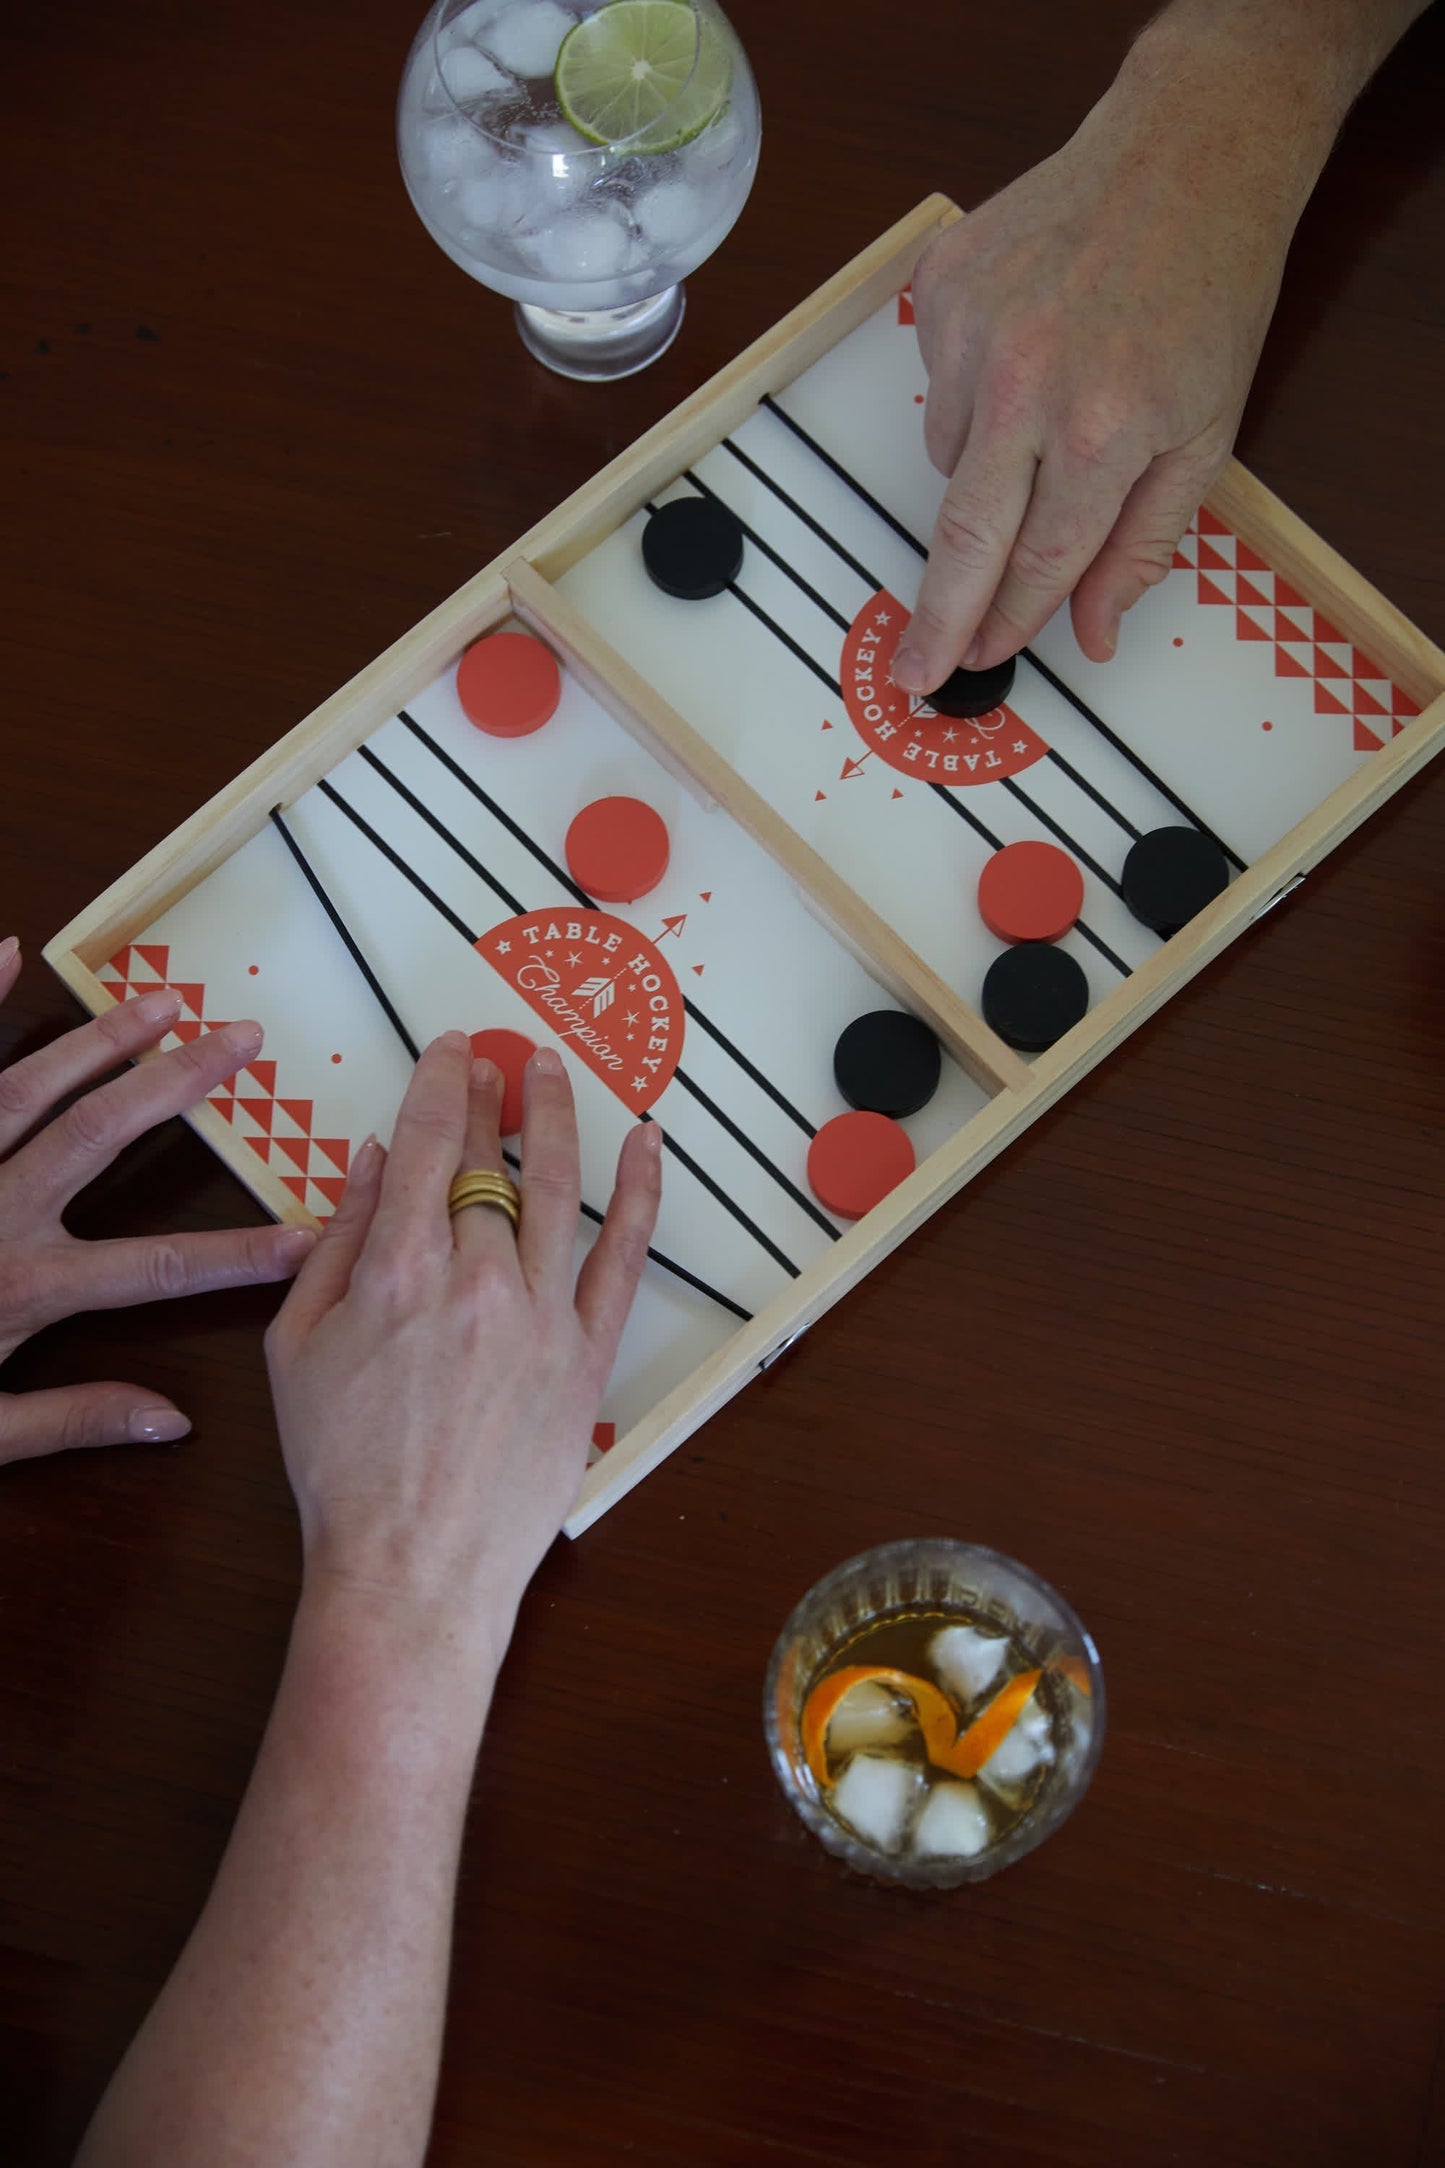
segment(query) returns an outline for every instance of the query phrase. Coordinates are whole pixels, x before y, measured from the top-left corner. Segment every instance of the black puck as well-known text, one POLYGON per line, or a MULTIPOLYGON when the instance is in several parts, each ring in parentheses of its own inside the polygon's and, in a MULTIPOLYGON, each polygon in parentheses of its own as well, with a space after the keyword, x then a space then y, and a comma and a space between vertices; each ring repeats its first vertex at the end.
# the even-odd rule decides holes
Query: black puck
POLYGON ((1011 656, 1004 662, 983 670, 955 669, 939 688, 926 696, 927 703, 939 713, 958 719, 969 719, 981 716, 1000 706, 1007 697, 1014 681, 1016 658, 1011 656))
POLYGON ((1046 1049, 1084 1017, 1089 1005, 1089 987, 1084 971, 1072 956, 1051 943, 1027 942, 1013 946, 995 959, 984 978, 981 1007, 985 1022, 1008 1044, 1019 1051, 1038 1052, 1046 1049))
POLYGON ((700 496, 677 498, 658 508, 649 518, 642 536, 642 556, 652 582, 666 593, 682 600, 708 599, 724 591, 740 572, 743 556, 744 533, 736 517, 717 500, 700 496))
POLYGON ((1135 917, 1165 939, 1170 938, 1228 886, 1230 872, 1223 851, 1211 837, 1192 827, 1170 826, 1146 833, 1130 848, 1121 875, 1122 898, 1135 917))
POLYGON ((896 1120, 915 1114, 933 1097, 941 1075, 941 1049, 933 1032, 919 1020, 903 1011, 878 1011, 859 1016, 842 1031, 834 1049, 834 1074, 840 1093, 853 1109, 882 1114, 896 1120))

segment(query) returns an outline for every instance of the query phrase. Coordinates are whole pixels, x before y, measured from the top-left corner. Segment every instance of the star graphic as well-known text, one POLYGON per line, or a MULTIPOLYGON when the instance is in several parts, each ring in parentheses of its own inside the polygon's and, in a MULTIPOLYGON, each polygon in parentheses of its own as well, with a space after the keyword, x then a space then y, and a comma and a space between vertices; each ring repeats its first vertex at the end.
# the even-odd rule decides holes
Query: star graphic
POLYGON ((555 952, 554 948, 549 948, 543 952, 545 956, 550 959, 554 956, 555 952))
POLYGON ((504 940, 500 940, 497 945, 497 954, 502 955, 509 954, 511 949, 511 942, 504 940))
POLYGON ((957 733, 951 725, 944 733, 945 742, 951 743, 955 740, 957 733))
POLYGON ((1015 741, 1012 749, 1017 754, 1022 755, 1026 753, 1028 749, 1026 741, 1015 741))
POLYGON ((566 958, 566 961, 569 967, 574 968, 580 966, 582 960, 579 953, 570 951, 566 958))
POLYGON ((635 1091, 640 1092, 645 1091, 647 1087, 645 1078, 640 1077, 634 1077, 632 1087, 635 1091))
POLYGON ((639 1021, 639 1018, 636 1012, 627 1012, 625 1016, 625 1022, 630 1029, 636 1027, 639 1021))
POLYGON ((891 617, 889 613, 885 611, 881 611, 876 614, 875 622, 881 626, 886 626, 891 623, 891 617))

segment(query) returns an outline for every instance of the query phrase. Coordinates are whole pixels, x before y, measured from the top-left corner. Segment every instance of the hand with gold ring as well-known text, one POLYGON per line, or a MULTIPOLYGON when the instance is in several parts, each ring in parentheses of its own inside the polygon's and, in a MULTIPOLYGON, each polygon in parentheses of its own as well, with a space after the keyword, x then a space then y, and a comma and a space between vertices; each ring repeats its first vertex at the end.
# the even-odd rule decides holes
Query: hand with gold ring
POLYGON ((520 1222, 520 1192, 507 1174, 484 1169, 464 1169, 450 1184, 448 1194, 448 1213, 453 1220, 460 1211, 473 1207, 493 1207, 504 1211, 515 1232, 520 1222))
POLYGON ((373 1142, 357 1156, 347 1194, 269 1332, 267 1348, 287 1464, 301 1511, 308 1576, 365 1588, 371 1597, 503 1646, 521 1592, 576 1496, 599 1403, 645 1257, 661 1189, 656 1125, 636 1125, 624 1145, 607 1218, 578 1274, 573 1263, 581 1190, 571 1090, 559 1054, 543 1049, 526 1068, 519 1187, 506 1170, 499 1139, 501 1077, 489 1062, 472 1063, 467 1039, 450 1032, 422 1054, 386 1153, 373 1142))
POLYGON ((605 1222, 578 1273, 579 1157, 571 1091, 558 1054, 540 1051, 526 1068, 519 1190, 505 1173, 499 1138, 500 1076, 453 1032, 427 1047, 412 1077, 387 1153, 372 1140, 357 1156, 341 1207, 314 1248, 266 1339, 286 1463, 301 1513, 305 1557, 301 1594, 275 1707, 213 1891, 167 1985, 101 2105, 78 2159, 83 2168, 144 2159, 419 2163, 426 2149, 445 2002, 453 1879, 482 1726, 519 1597, 577 1493, 594 1419, 647 1250, 661 1189, 656 1126, 630 1128, 605 1222))

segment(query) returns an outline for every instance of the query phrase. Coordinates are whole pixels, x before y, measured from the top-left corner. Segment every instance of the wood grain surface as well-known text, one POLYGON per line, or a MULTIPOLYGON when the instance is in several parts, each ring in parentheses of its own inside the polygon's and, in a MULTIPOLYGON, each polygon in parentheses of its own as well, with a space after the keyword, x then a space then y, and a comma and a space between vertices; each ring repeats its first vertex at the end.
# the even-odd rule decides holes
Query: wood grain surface
MULTIPOLYGON (((1419 779, 594 1531, 548 1558, 525 1608, 482 1755, 461 1888, 436 2165, 807 2163, 1417 2168, 1444 2159, 1441 1330, 1445 1085, 1445 769, 1419 779), (792 1820, 765 1762, 759 1700, 769 1646, 797 1595, 851 1551, 926 1531, 972 1536, 1025 1559, 1067 1593, 1100 1640, 1113 1722, 1096 1786, 1068 1828, 997 1882, 947 1898, 902 1896, 851 1878, 792 1820)), ((392 99, 414 20, 400 4, 72 0, 7 10, 0 31, 4 695, 0 710, 0 915, 30 951, 299 717, 931 188, 975 203, 1057 145, 1108 79, 1144 7, 735 0, 766 111, 762 175, 733 237, 693 281, 683 336, 653 371, 604 391, 550 378, 522 353, 505 307, 449 265, 411 214, 393 157, 392 99)), ((263 1291, 71 1322, 21 1351, 6 1386, 129 1375, 171 1393, 196 1420, 182 1448, 63 1457, 0 1472, 0 2157, 16 2168, 62 2163, 195 1915, 224 1844, 280 1666, 299 1554, 262 1371, 263 1291)), ((1301 228, 1239 447, 1244 460, 1436 640, 1445 639, 1445 171, 1438 160, 1445 12, 1433 10, 1358 105, 1301 228)), ((178 1124, 134 1148, 75 1215, 91 1233, 231 1225, 256 1208, 178 1124)), ((0 1052, 37 1046, 76 1014, 34 961, 0 1020, 0 1052)))

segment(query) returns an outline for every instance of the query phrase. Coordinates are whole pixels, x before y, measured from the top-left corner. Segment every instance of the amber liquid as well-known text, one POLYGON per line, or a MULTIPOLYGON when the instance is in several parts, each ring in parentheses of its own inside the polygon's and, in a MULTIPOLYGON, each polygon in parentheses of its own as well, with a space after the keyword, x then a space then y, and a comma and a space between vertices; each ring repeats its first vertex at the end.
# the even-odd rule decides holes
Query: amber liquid
MULTIPOLYGON (((1039 1668, 1039 1661, 1006 1616, 971 1610, 931 1608, 901 1610, 869 1622, 843 1643, 836 1644, 809 1682, 809 1691, 834 1672, 853 1665, 890 1667, 931 1682, 945 1695, 963 1731, 1019 1672, 1039 1668), (1006 1652, 996 1674, 976 1697, 965 1701, 933 1661, 930 1644, 942 1628, 964 1626, 1003 1640, 1006 1652)), ((1071 1689, 1057 1673, 1045 1667, 1032 1701, 1047 1714, 1050 1751, 1016 1782, 990 1781, 986 1763, 976 1783, 977 1796, 989 1819, 991 1845, 996 1845, 1025 1820, 1048 1791, 1072 1717, 1071 1689)), ((861 1750, 886 1755, 920 1766, 931 1782, 947 1776, 929 1762, 922 1730, 913 1724, 897 1742, 861 1750)), ((837 1781, 853 1750, 834 1755, 830 1737, 826 1755, 830 1780, 837 1781)), ((834 1816, 844 1828, 850 1827, 841 1815, 834 1816)), ((831 1809, 831 1783, 825 1795, 831 1809)))

